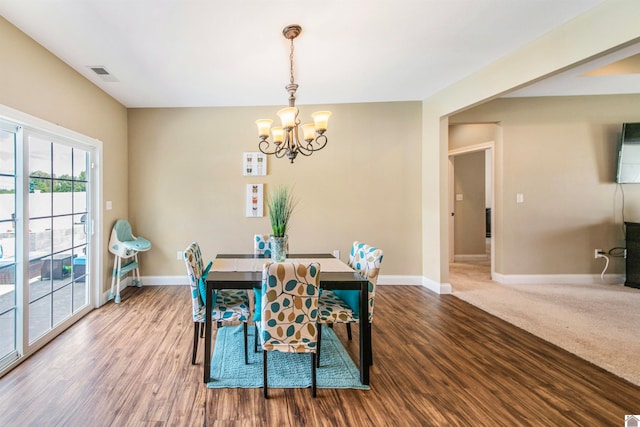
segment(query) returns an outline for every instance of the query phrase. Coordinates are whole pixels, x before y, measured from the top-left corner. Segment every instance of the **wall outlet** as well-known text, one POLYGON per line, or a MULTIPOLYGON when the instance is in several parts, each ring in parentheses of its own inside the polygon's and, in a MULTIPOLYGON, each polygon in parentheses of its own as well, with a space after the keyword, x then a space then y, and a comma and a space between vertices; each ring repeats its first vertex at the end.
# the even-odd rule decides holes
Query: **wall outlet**
POLYGON ((602 249, 595 249, 594 252, 594 259, 597 259, 601 257, 602 253, 602 249))
POLYGON ((337 248, 336 250, 333 250, 333 255, 334 257, 339 259, 340 257, 340 252, 337 248))
POLYGON ((177 251, 177 260, 182 260, 183 258, 183 252, 181 251, 177 251))

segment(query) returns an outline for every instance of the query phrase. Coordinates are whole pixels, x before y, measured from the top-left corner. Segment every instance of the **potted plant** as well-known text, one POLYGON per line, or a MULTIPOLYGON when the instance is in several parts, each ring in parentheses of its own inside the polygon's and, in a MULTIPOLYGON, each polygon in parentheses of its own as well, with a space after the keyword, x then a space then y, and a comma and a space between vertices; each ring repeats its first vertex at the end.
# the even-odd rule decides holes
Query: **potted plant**
POLYGON ((290 189, 285 186, 278 186, 272 191, 267 200, 267 205, 272 229, 272 233, 270 237, 271 257, 275 262, 282 262, 285 260, 287 251, 287 242, 288 238, 287 233, 290 219, 297 202, 294 198, 290 189))

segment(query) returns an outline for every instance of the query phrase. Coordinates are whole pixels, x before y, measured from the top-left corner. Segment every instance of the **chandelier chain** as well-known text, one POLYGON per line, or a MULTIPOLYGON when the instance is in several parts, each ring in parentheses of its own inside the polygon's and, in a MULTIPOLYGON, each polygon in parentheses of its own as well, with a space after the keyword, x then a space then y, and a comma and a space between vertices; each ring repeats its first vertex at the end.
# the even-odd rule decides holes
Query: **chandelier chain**
POLYGON ((292 84, 296 83, 294 81, 294 46, 293 37, 290 41, 291 45, 290 50, 290 83, 292 84))

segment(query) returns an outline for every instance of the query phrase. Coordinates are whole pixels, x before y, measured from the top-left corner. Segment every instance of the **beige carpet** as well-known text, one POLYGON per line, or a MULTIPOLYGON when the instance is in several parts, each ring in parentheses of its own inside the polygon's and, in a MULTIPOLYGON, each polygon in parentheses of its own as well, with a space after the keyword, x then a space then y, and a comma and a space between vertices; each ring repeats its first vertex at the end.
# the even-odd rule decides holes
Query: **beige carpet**
POLYGON ((505 285, 490 281, 489 263, 452 263, 450 267, 450 280, 453 290, 453 295, 587 360, 635 384, 640 386, 640 290, 619 285, 592 284, 588 285, 555 284, 535 285, 505 285))

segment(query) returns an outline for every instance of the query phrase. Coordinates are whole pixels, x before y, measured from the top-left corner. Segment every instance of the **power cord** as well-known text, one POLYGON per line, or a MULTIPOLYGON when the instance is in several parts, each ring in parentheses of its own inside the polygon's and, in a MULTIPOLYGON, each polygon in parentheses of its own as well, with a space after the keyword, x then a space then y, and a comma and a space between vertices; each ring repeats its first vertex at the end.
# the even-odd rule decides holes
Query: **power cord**
POLYGON ((598 258, 604 258, 606 261, 604 268, 600 276, 602 281, 604 282, 604 275, 609 265, 609 257, 603 253, 601 251, 598 255, 598 258))

